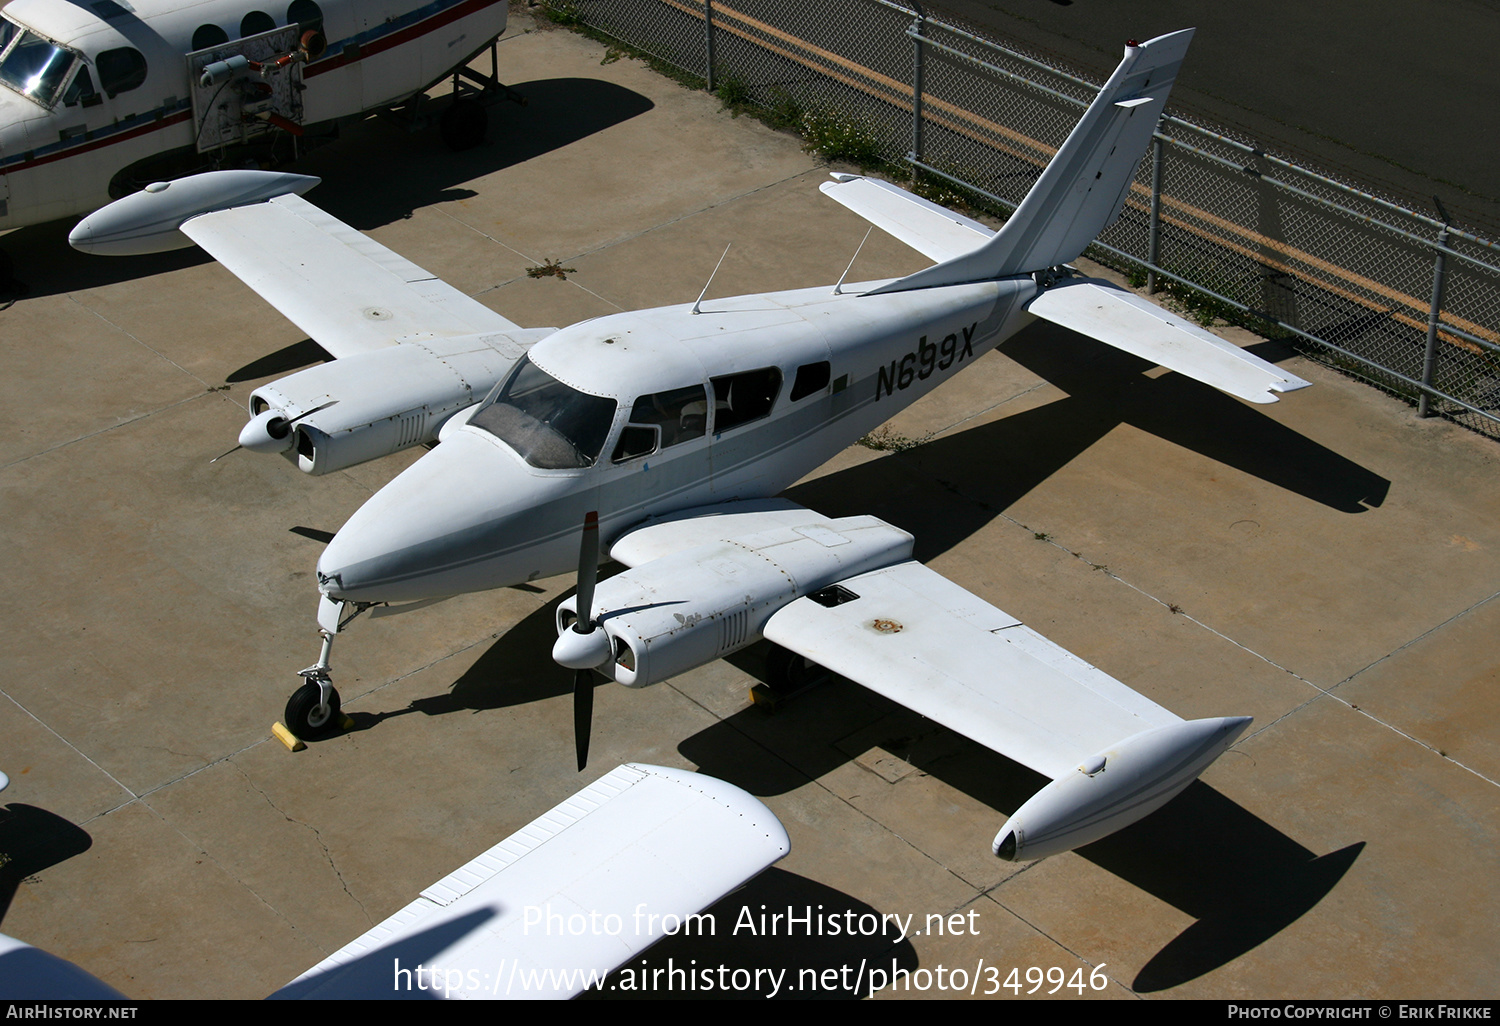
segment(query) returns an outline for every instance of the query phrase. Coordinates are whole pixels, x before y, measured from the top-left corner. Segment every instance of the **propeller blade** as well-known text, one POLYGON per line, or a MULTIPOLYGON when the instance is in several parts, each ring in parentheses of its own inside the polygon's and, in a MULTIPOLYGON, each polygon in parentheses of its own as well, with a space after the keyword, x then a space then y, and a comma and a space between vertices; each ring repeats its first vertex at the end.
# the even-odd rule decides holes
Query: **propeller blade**
POLYGON ((590 739, 594 684, 591 670, 576 670, 574 682, 574 723, 578 770, 581 772, 586 766, 590 739))
POLYGON ((294 425, 303 419, 332 406, 338 404, 339 400, 334 399, 320 405, 301 414, 296 417, 291 419, 286 422, 287 426, 294 425))
POLYGON ((241 445, 236 445, 235 447, 208 461, 212 463, 224 458, 244 447, 241 445))
POLYGON ((599 549, 597 512, 586 513, 581 545, 576 607, 579 616, 573 627, 579 634, 588 634, 593 628, 593 599, 597 576, 599 549))

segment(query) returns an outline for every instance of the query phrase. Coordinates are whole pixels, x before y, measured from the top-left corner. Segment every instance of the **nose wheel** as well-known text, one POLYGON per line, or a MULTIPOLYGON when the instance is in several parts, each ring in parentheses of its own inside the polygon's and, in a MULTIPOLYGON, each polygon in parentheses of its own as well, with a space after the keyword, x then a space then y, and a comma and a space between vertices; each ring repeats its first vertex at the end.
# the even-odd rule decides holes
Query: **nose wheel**
POLYGON ((318 740, 336 732, 343 724, 339 694, 333 686, 325 681, 310 681, 297 689, 289 699, 284 712, 284 724, 297 737, 304 740, 318 740))

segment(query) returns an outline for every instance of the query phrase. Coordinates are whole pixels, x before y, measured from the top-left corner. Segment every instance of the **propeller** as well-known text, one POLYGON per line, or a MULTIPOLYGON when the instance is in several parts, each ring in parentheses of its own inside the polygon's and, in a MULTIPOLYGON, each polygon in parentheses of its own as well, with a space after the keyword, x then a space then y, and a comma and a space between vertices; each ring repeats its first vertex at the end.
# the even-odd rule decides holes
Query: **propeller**
POLYGON ((249 421, 239 435, 239 444, 209 462, 213 463, 243 448, 250 448, 256 451, 276 452, 285 450, 290 443, 276 445, 289 439, 290 429, 300 421, 338 403, 336 398, 309 410, 290 420, 284 419, 275 409, 268 409, 249 421))
POLYGON ((599 557, 598 512, 589 512, 585 518, 581 544, 576 602, 577 618, 571 627, 560 634, 553 648, 553 659, 566 668, 574 669, 574 725, 578 768, 581 772, 586 766, 590 738, 594 685, 593 670, 607 662, 612 654, 611 638, 594 617, 593 603, 599 557))

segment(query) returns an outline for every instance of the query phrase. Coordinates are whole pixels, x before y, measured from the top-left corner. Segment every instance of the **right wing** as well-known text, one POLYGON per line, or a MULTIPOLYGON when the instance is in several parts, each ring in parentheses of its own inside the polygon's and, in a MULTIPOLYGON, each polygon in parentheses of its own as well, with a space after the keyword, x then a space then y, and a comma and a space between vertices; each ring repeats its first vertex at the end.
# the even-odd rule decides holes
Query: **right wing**
POLYGON ((445 337, 520 330, 517 325, 297 195, 281 195, 265 203, 210 212, 185 221, 179 229, 336 358, 394 344, 398 338, 424 333, 445 337))
POLYGON ((152 185, 88 215, 68 235, 71 246, 103 255, 132 255, 165 251, 197 243, 336 358, 387 347, 408 336, 443 338, 518 331, 521 327, 301 198, 319 179, 284 173, 242 170, 212 172, 152 185))

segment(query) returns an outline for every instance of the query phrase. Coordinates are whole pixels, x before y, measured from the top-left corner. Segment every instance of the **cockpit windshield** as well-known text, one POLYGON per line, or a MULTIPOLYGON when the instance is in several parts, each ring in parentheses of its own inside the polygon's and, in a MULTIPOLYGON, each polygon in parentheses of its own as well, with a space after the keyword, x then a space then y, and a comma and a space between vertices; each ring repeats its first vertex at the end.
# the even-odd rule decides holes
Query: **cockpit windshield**
POLYGON ((5 22, 0 30, 12 39, 0 62, 0 80, 21 94, 47 107, 51 107, 76 56, 71 52, 28 30, 20 30, 13 23, 5 22))
POLYGON ((496 436, 538 469, 573 469, 591 466, 599 456, 614 420, 617 401, 581 392, 557 380, 524 357, 508 379, 468 421, 496 436))

